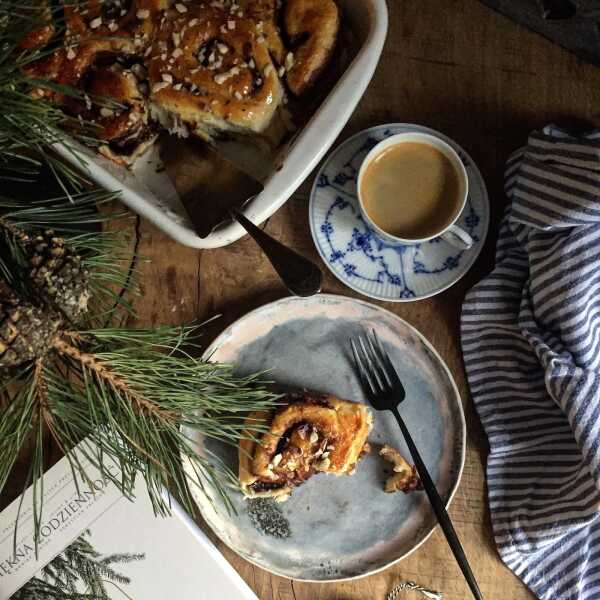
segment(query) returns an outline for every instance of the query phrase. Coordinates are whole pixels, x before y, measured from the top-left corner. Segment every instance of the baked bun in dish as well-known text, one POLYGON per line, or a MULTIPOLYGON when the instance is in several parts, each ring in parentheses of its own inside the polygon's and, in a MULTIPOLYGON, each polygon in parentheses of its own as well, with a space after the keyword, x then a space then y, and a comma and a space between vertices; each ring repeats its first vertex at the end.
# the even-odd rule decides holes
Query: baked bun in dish
POLYGON ((340 20, 339 9, 333 0, 287 0, 284 6, 283 20, 286 33, 290 41, 293 52, 290 57, 289 64, 285 65, 287 85, 292 93, 299 96, 305 93, 314 86, 323 71, 329 63, 334 50, 340 27, 340 20))
POLYGON ((87 134, 95 139, 98 152, 121 165, 131 165, 154 141, 157 135, 157 128, 149 121, 148 87, 146 69, 136 56, 100 52, 92 54, 86 68, 73 74, 75 86, 82 92, 82 96, 65 95, 62 99, 64 111, 87 125, 87 134))
POLYGON ((245 15, 256 23, 257 31, 259 37, 264 38, 270 53, 277 65, 283 65, 287 51, 286 51, 277 22, 279 17, 280 0, 240 0, 240 5, 245 15))
POLYGON ((31 95, 48 99, 79 120, 86 131, 84 142, 97 147, 100 153, 122 165, 131 165, 140 154, 151 145, 161 127, 180 136, 195 135, 207 140, 243 136, 272 152, 296 126, 286 106, 286 88, 298 98, 298 119, 305 120, 309 111, 307 91, 314 88, 332 56, 339 30, 339 12, 334 0, 140 0, 48 0, 39 10, 45 22, 22 39, 21 50, 41 52, 24 67, 24 72, 37 80, 31 95), (52 16, 58 13, 64 16, 64 28, 56 24, 52 16), (66 93, 67 87, 74 88, 77 94, 66 93))
POLYGON ((248 497, 273 497, 281 501, 288 498, 293 488, 301 484, 316 473, 323 472, 337 475, 352 474, 361 455, 368 451, 367 437, 372 427, 372 415, 365 405, 340 399, 334 396, 306 391, 287 395, 285 399, 286 404, 271 412, 258 412, 250 414, 246 421, 248 429, 239 446, 239 480, 244 495, 248 497), (261 434, 252 433, 251 429, 258 425, 266 427, 267 431, 261 434))
POLYGON ((268 128, 283 98, 283 90, 265 40, 258 34, 255 22, 229 9, 203 4, 188 4, 183 14, 172 8, 160 26, 150 54, 149 67, 152 113, 168 129, 185 134, 185 127, 196 135, 208 139, 223 133, 243 134, 262 133, 268 128))

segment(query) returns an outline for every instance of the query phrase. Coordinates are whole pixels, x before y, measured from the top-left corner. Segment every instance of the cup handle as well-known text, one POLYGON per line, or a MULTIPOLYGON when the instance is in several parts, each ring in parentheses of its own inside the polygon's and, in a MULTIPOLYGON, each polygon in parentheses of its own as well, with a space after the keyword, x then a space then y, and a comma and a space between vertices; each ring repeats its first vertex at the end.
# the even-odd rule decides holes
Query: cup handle
POLYGON ((473 246, 474 242, 473 238, 464 230, 456 225, 452 225, 449 229, 439 236, 453 246, 462 250, 468 250, 473 246))

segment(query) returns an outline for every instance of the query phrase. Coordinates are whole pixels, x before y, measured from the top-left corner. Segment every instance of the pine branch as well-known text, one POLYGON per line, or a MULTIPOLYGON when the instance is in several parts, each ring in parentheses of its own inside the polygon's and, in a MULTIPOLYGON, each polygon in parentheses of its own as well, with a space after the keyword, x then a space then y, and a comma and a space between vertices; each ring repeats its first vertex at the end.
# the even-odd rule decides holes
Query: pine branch
MULTIPOLYGON (((277 399, 260 385, 258 377, 235 378, 230 366, 207 364, 188 354, 194 352, 196 327, 166 327, 150 330, 102 329, 99 325, 118 315, 120 307, 129 308, 119 292, 119 286, 132 284, 131 267, 115 255, 117 241, 99 230, 107 217, 97 209, 116 195, 88 187, 78 171, 53 154, 50 148, 53 143, 69 143, 65 128, 73 124, 59 108, 31 93, 42 86, 75 96, 81 92, 26 77, 24 69, 48 50, 23 51, 19 45, 24 33, 44 22, 46 2, 0 0, 0 289, 3 294, 9 286, 13 298, 5 302, 0 293, 0 473, 0 492, 4 487, 20 453, 28 442, 33 449, 24 486, 33 486, 34 529, 37 537, 43 504, 44 442, 48 433, 67 456, 74 476, 88 480, 74 447, 81 443, 82 456, 131 499, 136 479, 143 476, 156 513, 169 514, 170 507, 162 492, 167 486, 178 495, 187 511, 194 512, 192 488, 215 488, 228 507, 227 488, 236 484, 236 478, 212 455, 199 456, 181 427, 234 445, 244 433, 242 419, 246 411, 269 409, 277 399), (86 299, 90 290, 98 304, 85 315, 69 316, 67 309, 79 303, 61 304, 48 290, 55 282, 50 271, 34 282, 28 237, 49 228, 68 238, 79 259, 70 299, 86 299), (120 466, 118 478, 105 468, 108 461, 120 466)), ((76 577, 92 572, 84 551, 70 562, 68 556, 53 564, 55 579, 32 582, 36 594, 20 598, 48 600, 57 582, 67 590, 61 599, 83 600, 89 597, 76 592, 76 577)), ((107 593, 102 580, 90 579, 89 587, 101 595, 107 593)))
MULTIPOLYGON (((257 410, 272 406, 274 398, 258 385, 256 378, 233 379, 229 366, 207 364, 193 358, 179 355, 177 350, 191 341, 194 328, 163 328, 158 331, 147 330, 141 331, 104 330, 82 333, 90 348, 78 365, 78 352, 66 352, 71 370, 79 371, 78 380, 95 399, 92 414, 81 413, 82 422, 92 428, 92 437, 106 455, 118 463, 132 463, 132 448, 135 456, 134 464, 144 463, 146 480, 155 509, 160 515, 169 512, 160 491, 171 483, 182 497, 187 510, 193 510, 189 485, 203 487, 214 485, 223 498, 228 498, 225 490, 234 480, 233 475, 206 457, 200 457, 180 429, 183 424, 205 435, 237 444, 243 430, 242 414, 249 410, 257 410), (182 467, 180 455, 194 465, 196 476, 191 480, 182 467), (94 439, 93 432, 100 433, 94 439), (123 449, 124 439, 128 447, 123 449)), ((71 419, 69 426, 73 425, 73 403, 70 403, 71 419)), ((78 429, 77 436, 89 432, 78 429)), ((94 463, 100 466, 96 457, 94 463)))
MULTIPOLYGON (((208 438, 214 438, 236 445, 243 433, 243 415, 249 411, 269 409, 276 399, 259 384, 258 377, 234 378, 230 366, 205 363, 188 355, 185 350, 194 347, 195 327, 164 327, 157 330, 140 330, 102 329, 60 334, 53 343, 55 355, 49 354, 30 368, 19 392, 0 419, 0 483, 5 481, 25 439, 32 434, 41 453, 31 469, 27 483, 34 484, 41 475, 43 462, 42 442, 44 431, 39 425, 43 423, 70 461, 72 470, 85 478, 85 472, 71 449, 81 440, 88 439, 83 451, 86 459, 127 496, 131 498, 136 478, 141 475, 145 480, 154 509, 160 515, 170 514, 170 507, 163 494, 166 487, 174 490, 188 511, 194 512, 192 488, 214 488, 229 508, 227 489, 236 484, 235 475, 211 455, 200 456, 181 428, 185 426, 208 438), (114 474, 105 468, 108 463, 118 464, 122 473, 114 474), (192 469, 185 471, 182 460, 190 465, 192 469), (1 436, 3 432, 11 432, 4 440, 1 436)), ((34 505, 41 508, 43 489, 34 488, 34 505)))
MULTIPOLYGON (((27 281, 28 273, 25 248, 37 231, 35 227, 43 223, 50 224, 56 219, 63 220, 61 229, 69 231, 68 239, 71 246, 83 259, 83 266, 89 273, 89 284, 90 292, 94 299, 94 305, 90 312, 89 325, 110 321, 122 308, 128 315, 133 312, 127 296, 137 294, 137 275, 135 267, 136 257, 129 254, 125 239, 103 231, 83 232, 69 229, 69 216, 64 213, 69 213, 80 223, 79 202, 78 198, 72 203, 63 198, 63 202, 67 202, 65 210, 60 209, 60 214, 50 218, 51 212, 43 212, 36 218, 36 207, 30 204, 28 208, 7 213, 0 217, 0 284, 3 280, 12 290, 34 300, 38 295, 35 290, 32 291, 27 281), (122 293, 126 288, 127 294, 122 293)), ((94 219, 100 221, 120 215, 115 213, 104 217, 98 217, 97 205, 112 200, 112 196, 104 194, 100 198, 93 194, 82 196, 84 211, 95 214, 94 219)))
MULTIPOLYGON (((67 356, 81 365, 82 369, 89 371, 101 382, 107 384, 113 388, 114 392, 130 402, 138 412, 143 412, 152 417, 159 419, 177 419, 177 414, 165 411, 159 406, 149 401, 142 395, 131 388, 130 384, 95 355, 83 352, 63 339, 57 339, 53 346, 60 355, 67 356)), ((81 336, 66 332, 65 336, 81 340, 81 336)))

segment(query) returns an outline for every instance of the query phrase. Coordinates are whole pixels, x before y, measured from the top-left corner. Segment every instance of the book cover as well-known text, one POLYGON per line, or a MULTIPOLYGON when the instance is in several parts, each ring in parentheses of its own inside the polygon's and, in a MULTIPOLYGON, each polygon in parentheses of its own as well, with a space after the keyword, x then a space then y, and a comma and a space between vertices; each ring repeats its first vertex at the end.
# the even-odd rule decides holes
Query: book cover
MULTIPOLYGON (((32 489, 27 491, 19 513, 19 498, 0 514, 0 600, 25 600, 53 598, 53 589, 72 589, 76 594, 89 594, 89 600, 108 598, 112 600, 257 600, 255 595, 205 535, 182 509, 173 501, 173 515, 165 518, 155 516, 142 479, 137 482, 134 503, 125 496, 80 454, 80 459, 93 485, 80 481, 78 488, 67 459, 60 460, 44 477, 43 503, 38 554, 36 559, 34 539, 34 518, 31 499, 32 489), (18 527, 15 547, 14 528, 18 514, 18 527)), ((117 465, 108 464, 105 468, 118 475, 117 465)))

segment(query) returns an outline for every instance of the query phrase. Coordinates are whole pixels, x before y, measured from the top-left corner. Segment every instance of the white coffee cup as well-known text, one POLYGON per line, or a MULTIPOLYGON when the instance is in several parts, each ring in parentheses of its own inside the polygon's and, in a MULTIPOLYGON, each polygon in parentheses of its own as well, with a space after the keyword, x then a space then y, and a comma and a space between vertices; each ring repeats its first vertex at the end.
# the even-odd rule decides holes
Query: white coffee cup
POLYGON ((451 146, 436 136, 417 132, 408 132, 394 135, 383 140, 373 147, 363 161, 359 170, 357 182, 357 192, 361 214, 366 223, 383 239, 390 244, 401 245, 422 243, 438 237, 443 239, 450 244, 461 249, 468 249, 475 243, 470 235, 456 224, 465 207, 468 196, 468 176, 464 165, 457 153, 451 146), (431 235, 423 238, 404 238, 393 235, 385 231, 373 221, 366 210, 361 192, 362 186, 362 179, 368 167, 374 159, 387 149, 393 146, 409 142, 427 144, 442 153, 451 163, 459 178, 460 190, 459 207, 453 219, 431 235))

